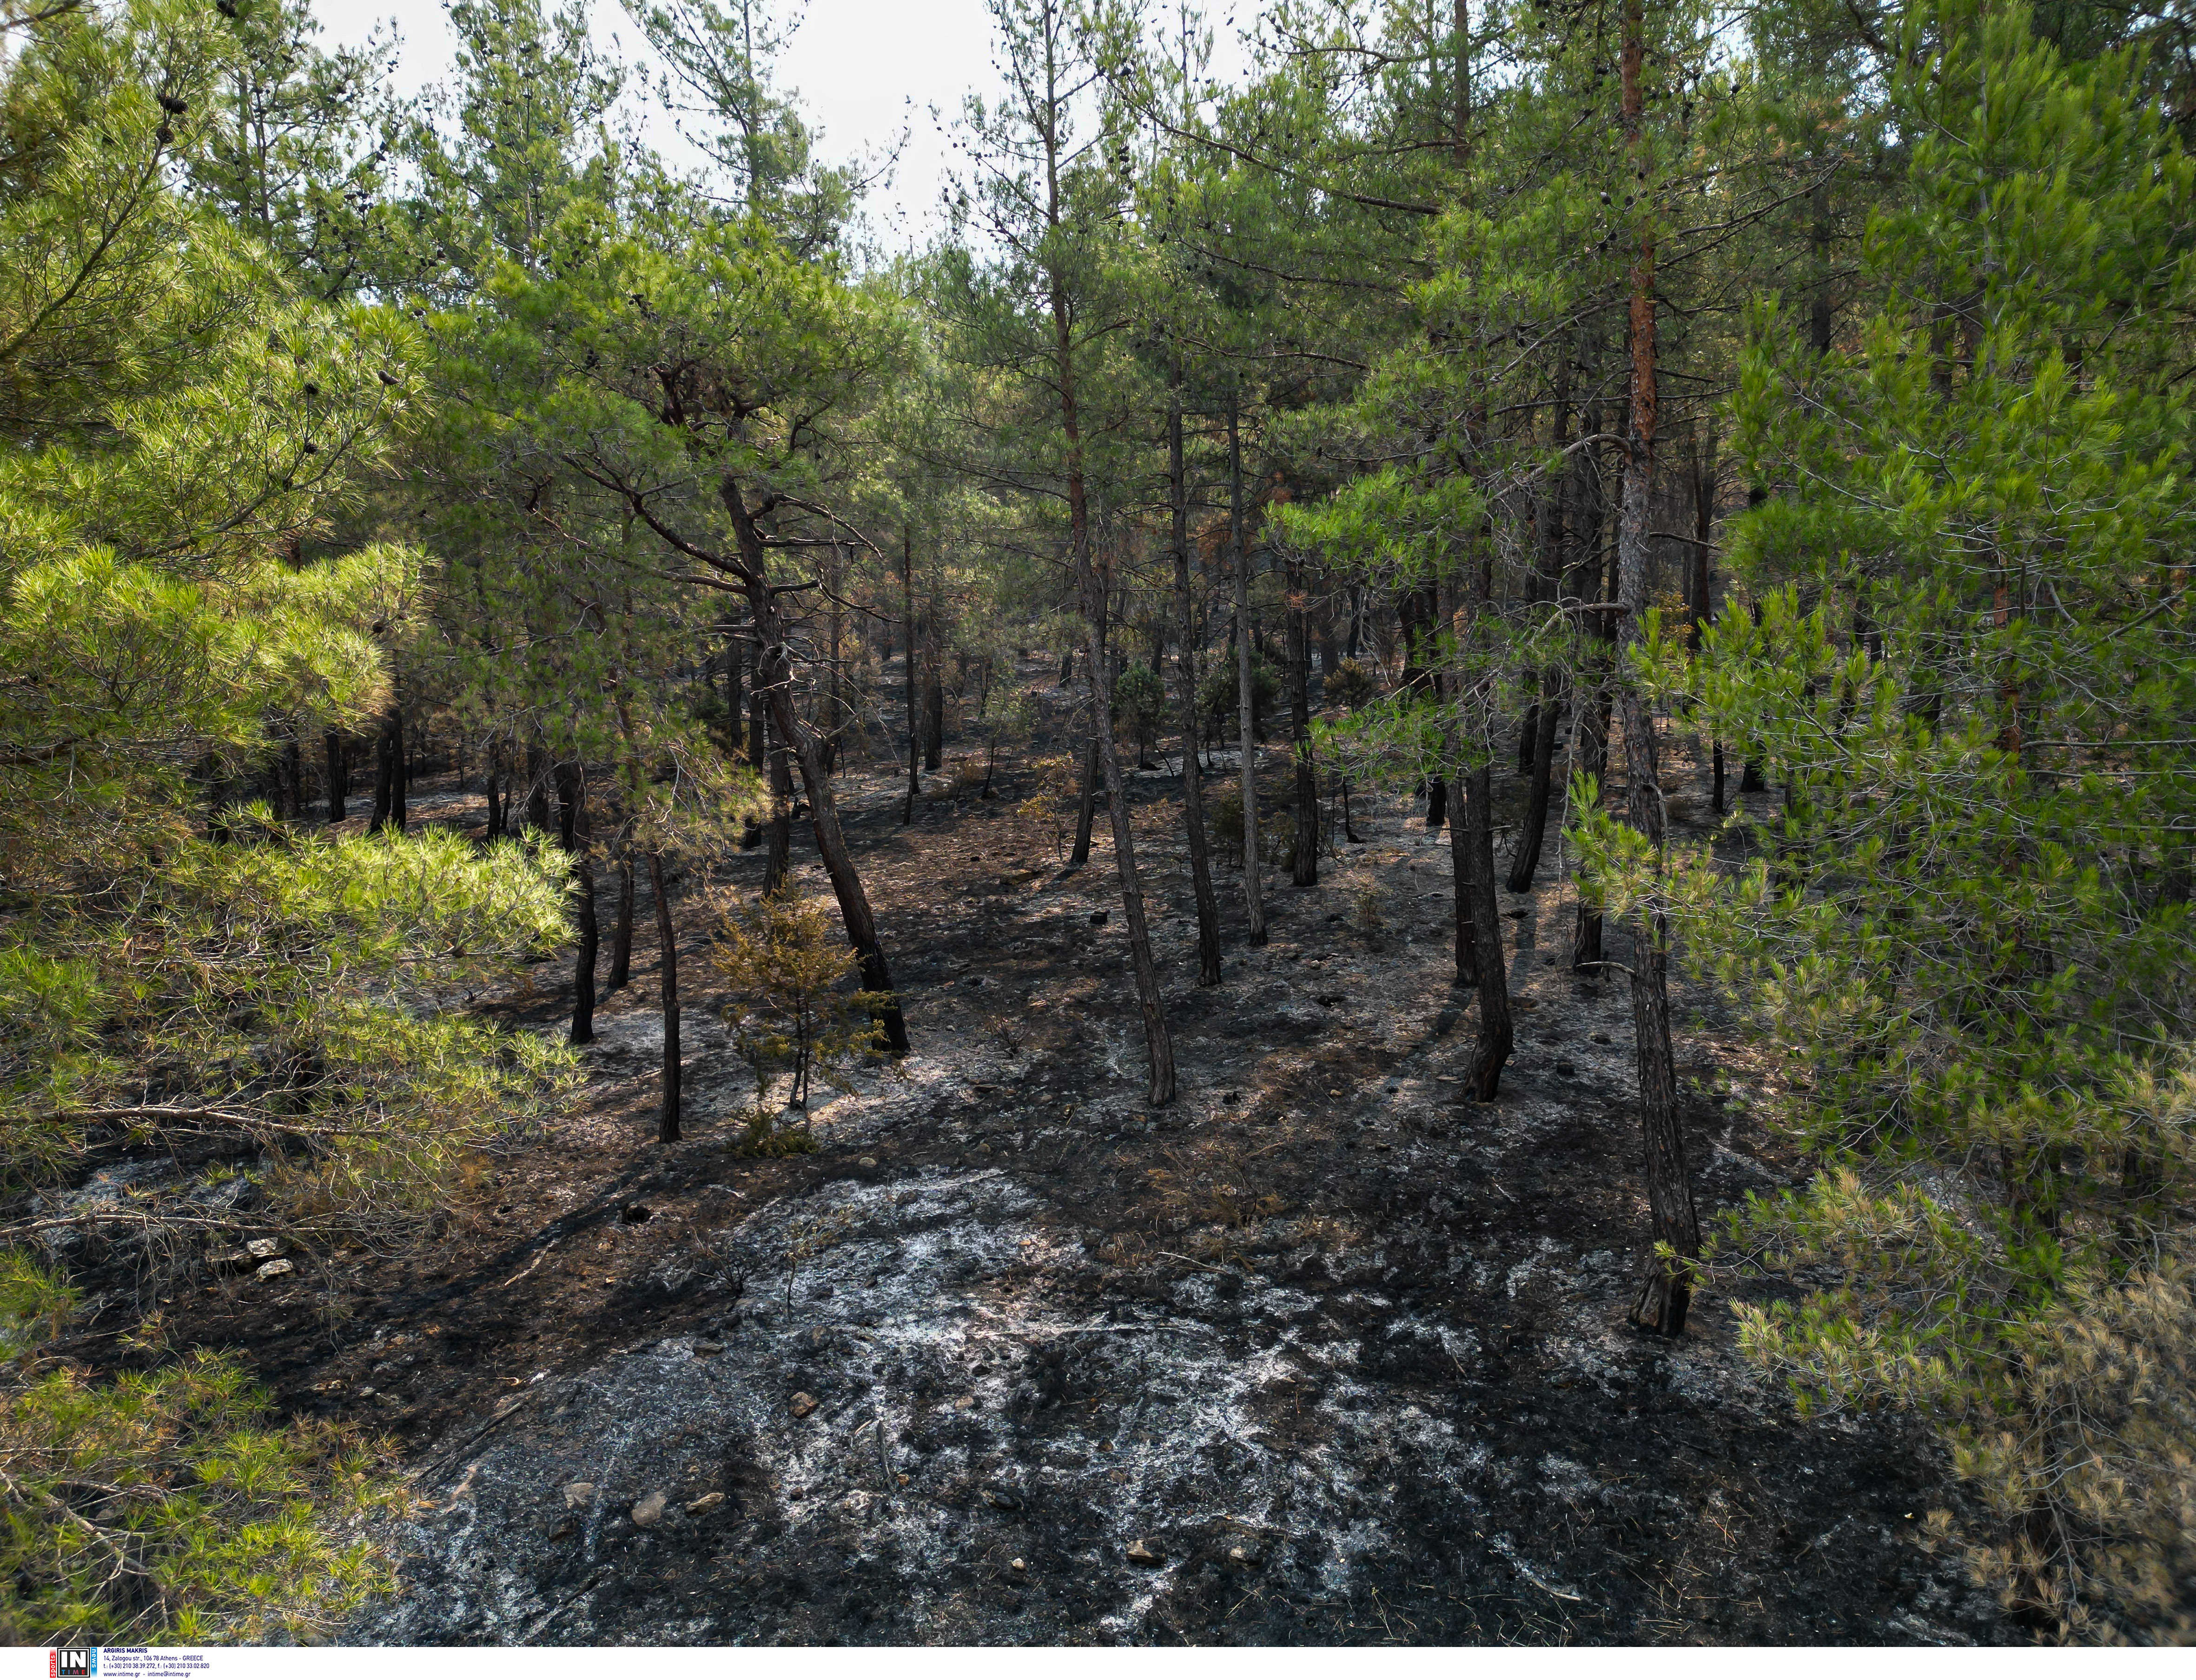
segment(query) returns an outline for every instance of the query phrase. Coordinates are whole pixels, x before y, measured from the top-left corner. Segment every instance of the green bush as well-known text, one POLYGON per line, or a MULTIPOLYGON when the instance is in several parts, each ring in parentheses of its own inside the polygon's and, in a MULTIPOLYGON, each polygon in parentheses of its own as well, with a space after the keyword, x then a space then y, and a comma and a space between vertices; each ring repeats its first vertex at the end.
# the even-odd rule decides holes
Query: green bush
POLYGON ((358 1528, 402 1497, 383 1449, 350 1429, 328 1423, 270 1424, 268 1397, 233 1360, 202 1350, 164 1370, 98 1383, 69 1365, 36 1365, 33 1348, 66 1321, 70 1294, 58 1279, 18 1253, 0 1253, 0 1333, 20 1356, 0 1388, 0 1641, 16 1645, 270 1642, 328 1637, 354 1608, 391 1584, 390 1562, 358 1528))

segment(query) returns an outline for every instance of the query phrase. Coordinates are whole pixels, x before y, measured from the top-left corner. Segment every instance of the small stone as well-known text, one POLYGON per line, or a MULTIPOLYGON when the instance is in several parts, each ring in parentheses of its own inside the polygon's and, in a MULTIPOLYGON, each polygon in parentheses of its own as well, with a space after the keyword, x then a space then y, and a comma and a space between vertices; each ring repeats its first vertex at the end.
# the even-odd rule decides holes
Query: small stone
POLYGON ((877 1158, 873 1156, 866 1156, 860 1157, 858 1162, 859 1167, 865 1169, 876 1169, 879 1163, 877 1158))
POLYGON ((1017 1573, 1022 1573, 1026 1571, 1026 1562, 1022 1558, 1017 1557, 1011 1560, 1010 1567, 1012 1570, 1017 1573))
POLYGON ((797 1418, 805 1417, 815 1410, 817 1402, 814 1397, 804 1391, 794 1393, 790 1399, 789 1404, 792 1416, 797 1418))
POLYGON ((1231 1561, 1240 1562, 1245 1561, 1245 1553, 1244 1549, 1239 1546, 1230 1548, 1228 1555, 1231 1561))
POLYGON ((953 1407, 956 1411, 965 1411, 972 1408, 977 1404, 974 1394, 964 1394, 958 1397, 952 1402, 953 1407))
POLYGON ((246 1242, 244 1250, 251 1257, 263 1261, 274 1258, 280 1253, 283 1245, 280 1238, 264 1238, 246 1242))
POLYGON ((634 1523, 643 1528, 652 1527, 661 1520, 664 1514, 667 1503, 666 1497, 662 1492, 648 1494, 632 1507, 630 1514, 634 1523))
POLYGON ((725 1496, 721 1491, 714 1491, 687 1503, 685 1509, 689 1516, 702 1515, 724 1503, 725 1496))
POLYGON ((286 1259, 276 1259, 269 1261, 256 1268, 255 1276, 262 1281, 293 1273, 294 1269, 292 1262, 286 1259))
POLYGON ((209 1266, 218 1270, 236 1270, 249 1269, 253 1264, 252 1256, 242 1249, 232 1251, 211 1254, 206 1257, 209 1266))
POLYGON ((1127 1549, 1126 1556, 1130 1562, 1147 1567, 1156 1566, 1165 1562, 1165 1553, 1155 1543, 1145 1539, 1140 1539, 1132 1542, 1127 1549))
POLYGON ((1011 1488, 1002 1487, 987 1487, 982 1490, 982 1497, 987 1504, 997 1509, 1009 1510, 1020 1510, 1023 1506, 1023 1501, 1020 1494, 1011 1488))
POLYGON ((576 1532, 577 1524, 567 1517, 557 1524, 549 1533, 547 1538, 552 1542, 568 1539, 576 1532))
POLYGON ((698 1356, 705 1356, 720 1354, 725 1350, 725 1344, 720 1342, 711 1340, 699 1340, 694 1343, 694 1352, 698 1356))
POLYGON ((596 1485, 588 1481, 576 1481, 564 1485, 562 1492, 568 1509, 579 1509, 592 1504, 596 1495, 596 1485))

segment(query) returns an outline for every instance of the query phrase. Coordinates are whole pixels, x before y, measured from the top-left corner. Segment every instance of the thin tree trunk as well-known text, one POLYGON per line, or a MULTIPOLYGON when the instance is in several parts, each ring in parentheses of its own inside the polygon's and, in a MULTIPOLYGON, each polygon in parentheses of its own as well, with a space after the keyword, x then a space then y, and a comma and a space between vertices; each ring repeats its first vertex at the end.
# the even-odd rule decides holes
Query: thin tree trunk
POLYGON ((1198 746, 1197 691, 1198 678, 1193 630, 1193 606, 1188 557, 1188 491, 1179 390, 1181 374, 1178 362, 1172 370, 1169 423, 1169 470, 1176 621, 1180 649, 1177 671, 1178 708, 1182 736, 1184 821, 1196 908, 1200 985, 1219 984, 1222 968, 1216 898, 1211 879, 1198 746))
POLYGON ((350 772, 349 757, 344 737, 336 731, 329 730, 324 736, 324 750, 326 766, 327 821, 332 825, 346 819, 348 785, 350 772))
MULTIPOLYGON (((1091 666, 1094 733, 1109 800, 1116 857, 1138 997, 1146 1031, 1149 1071, 1148 1099, 1154 1107, 1170 1102, 1176 1083, 1170 1036, 1164 1019, 1135 855, 1132 813, 1117 763, 1110 725, 1112 679, 1105 658, 1106 592, 1092 557, 1072 338, 1066 297, 1060 276, 1053 274, 1049 291, 1066 469, 1072 546, 1091 666)), ((1049 219, 1057 222, 1059 184, 1055 176, 1048 182, 1049 219)))
MULTIPOLYGON (((1523 823, 1505 886, 1514 894, 1531 892, 1543 846, 1552 794, 1554 748, 1563 705, 1563 674, 1560 667, 1552 663, 1542 670, 1540 701, 1532 713, 1527 767, 1530 777, 1523 823)), ((1566 548, 1566 475, 1554 476, 1541 505, 1541 562, 1534 589, 1536 602, 1546 604, 1560 596, 1566 548)), ((1559 363, 1554 393, 1553 445, 1559 452, 1568 445, 1572 355, 1567 352, 1559 363)))
POLYGON ((1454 831, 1463 829, 1467 882, 1471 904, 1471 936, 1476 947, 1476 979, 1479 1006, 1478 1033, 1473 1066, 1472 1089, 1478 1100, 1493 1101, 1498 1094, 1500 1076, 1513 1048, 1514 1035, 1508 992, 1507 967, 1501 943, 1493 846, 1491 765, 1483 763, 1465 770, 1457 780, 1465 794, 1460 823, 1452 823, 1452 851, 1459 847, 1454 831))
POLYGON ((1309 622, 1303 603, 1303 581, 1300 562, 1290 563, 1288 623, 1291 673, 1291 730, 1295 775, 1296 832, 1292 869, 1292 882, 1299 887, 1316 885, 1320 823, 1320 805, 1312 742, 1309 690, 1310 656, 1309 622))
POLYGON ((764 885, 765 894, 775 893, 785 886, 789 875, 794 782, 786 746, 782 738, 772 740, 769 753, 769 779, 773 812, 767 828, 768 843, 764 885))
POLYGON ((647 857, 655 906, 660 955, 663 1044, 658 1142, 668 1144, 681 1141, 681 1059, 676 935, 660 853, 651 851, 647 857))
POLYGON ((1453 906, 1454 985, 1476 987, 1479 979, 1479 947, 1475 924, 1476 892, 1473 883, 1469 836, 1463 823, 1450 824, 1449 833, 1453 906))
POLYGON ((576 888, 575 911, 578 936, 575 976, 575 1002, 569 1042, 578 1046, 593 1041, 592 1019, 597 1002, 596 974, 599 939, 595 895, 596 885, 591 854, 589 825, 586 811, 586 784, 583 767, 575 763, 566 765, 566 846, 572 858, 576 888))
MULTIPOLYGON (((1624 658, 1642 637, 1648 590, 1650 506, 1657 410, 1657 351, 1654 272, 1656 252, 1651 198, 1644 180, 1643 0, 1626 0, 1620 61, 1627 149, 1638 159, 1638 226, 1631 281, 1631 387, 1618 549, 1621 626, 1615 686, 1627 756, 1627 821, 1659 851, 1664 839, 1651 712, 1624 658)), ((1648 1187, 1656 1246, 1670 1255, 1650 1254, 1631 1315, 1634 1323, 1668 1336, 1683 1332, 1701 1237, 1685 1154, 1669 1017, 1667 919, 1658 900, 1650 899, 1635 912, 1631 985, 1648 1187)))
POLYGON ((384 716, 378 742, 377 787, 374 812, 368 832, 392 829, 400 834, 406 831, 407 816, 402 762, 403 730, 402 708, 393 705, 384 716))
POLYGON ((912 548, 911 525, 903 524, 903 631, 905 649, 905 670, 908 782, 903 814, 903 827, 911 824, 914 804, 920 794, 920 787, 916 638, 914 618, 912 585, 912 548))
POLYGON ((1251 626, 1250 617, 1249 562, 1245 535, 1238 407, 1231 395, 1228 413, 1231 536, 1234 568, 1234 605, 1239 691, 1240 766, 1243 827, 1243 875, 1248 925, 1247 943, 1254 947, 1264 946, 1268 938, 1258 843, 1257 800, 1255 735, 1255 696, 1251 626))

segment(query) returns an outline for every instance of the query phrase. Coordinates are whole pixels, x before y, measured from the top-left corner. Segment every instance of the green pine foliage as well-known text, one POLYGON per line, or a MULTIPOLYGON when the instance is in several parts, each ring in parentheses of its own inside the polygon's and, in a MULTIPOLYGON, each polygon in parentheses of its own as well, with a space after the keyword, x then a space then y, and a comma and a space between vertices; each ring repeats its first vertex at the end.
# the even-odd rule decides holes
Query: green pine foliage
MULTIPOLYGON (((1979 1554, 2011 1596, 2074 1636, 2166 1637, 2189 1627, 2185 1515, 2196 1431, 2169 1380, 2196 1342, 2185 1278, 2196 1143, 2188 848, 2196 809, 2187 727, 2196 713, 2196 651, 2183 558, 2191 534, 2185 324, 2196 295, 2191 166, 2124 54, 2074 66, 2031 34, 2026 10, 1944 4, 1908 14, 1893 110, 1913 140, 1905 190, 1875 216, 1862 248, 1875 309, 1853 346, 1819 356, 1774 309, 1759 313, 1741 368, 1739 443, 1770 497, 1736 526, 1733 563, 1762 611, 1725 613, 1688 679, 1698 719, 1768 769, 1784 797, 1754 825, 1754 863, 1734 880, 1695 856, 1674 887, 1684 938, 1789 1059, 1774 1111, 1825 1167, 1806 1189, 1756 1203, 1730 1232, 1727 1256, 1791 1273, 1828 1264, 1841 1281, 1743 1314, 1747 1342, 1817 1402, 1908 1404, 1936 1419, 2006 1525, 1979 1554)), ((1653 860, 1613 844, 1602 861, 1643 882, 1653 860)), ((1656 638, 1644 659, 1681 690, 1678 650, 1656 638)))

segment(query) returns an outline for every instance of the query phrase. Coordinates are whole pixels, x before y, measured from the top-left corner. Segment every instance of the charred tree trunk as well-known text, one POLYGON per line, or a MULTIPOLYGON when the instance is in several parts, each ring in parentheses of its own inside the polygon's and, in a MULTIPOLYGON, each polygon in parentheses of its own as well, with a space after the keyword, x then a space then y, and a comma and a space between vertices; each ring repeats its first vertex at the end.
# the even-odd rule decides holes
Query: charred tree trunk
POLYGON ((1303 598, 1304 583, 1300 562, 1291 561, 1288 569, 1289 602, 1287 630, 1290 669, 1291 732, 1295 776, 1296 829, 1292 868, 1292 883, 1301 887, 1316 885, 1320 828, 1320 804, 1312 740, 1309 701, 1310 632, 1303 598))
POLYGON ((578 938, 575 956, 574 1008, 569 1042, 576 1045, 589 1043, 594 1037, 592 1019, 597 1002, 596 976, 599 939, 595 897, 595 880, 590 849, 584 769, 578 763, 561 766, 560 790, 564 845, 572 859, 576 888, 575 916, 578 938))
POLYGON ((1101 771, 1099 742, 1099 728, 1095 727, 1086 743, 1080 783, 1075 836, 1069 859, 1070 869, 1080 869, 1088 863, 1092 843, 1095 812, 1101 771))
POLYGON ((610 965, 604 985, 605 993, 614 992, 624 987, 629 981, 636 897, 635 865, 629 850, 618 857, 618 898, 613 932, 610 965))
POLYGON ((529 742, 525 750, 525 772, 528 782, 523 819, 525 828, 537 834, 546 834, 548 827, 549 763, 546 753, 537 742, 529 742))
POLYGON ((403 763, 403 728, 402 707, 392 706, 384 714, 377 742, 377 776, 375 805, 368 832, 390 829, 402 834, 407 828, 407 805, 403 763))
POLYGON ((326 766, 326 790, 327 820, 332 824, 344 821, 347 814, 347 800, 350 768, 347 742, 338 731, 329 730, 324 736, 324 753, 326 766))
POLYGON ((1454 830, 1461 828, 1471 905, 1470 933, 1476 949, 1475 976, 1479 1005, 1478 1032, 1473 1065, 1472 1091, 1480 1101, 1493 1101, 1498 1094, 1500 1077, 1513 1048, 1514 1033, 1507 985, 1507 968, 1502 948, 1493 848, 1491 764, 1482 764, 1463 771, 1458 781, 1465 792, 1460 823, 1452 823, 1452 851, 1459 849, 1454 830))
POLYGON ((658 1141, 667 1144, 682 1140, 680 1017, 678 994, 678 963, 675 928, 660 852, 651 851, 647 857, 655 909, 660 956, 663 1045, 658 1141))
POLYGON ((903 632, 905 647, 905 670, 908 782, 903 812, 903 826, 911 825, 914 804, 920 796, 920 748, 918 719, 917 638, 915 626, 912 586, 912 546, 911 526, 903 526, 903 632))
POLYGON ((763 534, 734 479, 729 475, 720 482, 719 497, 730 513, 739 546, 737 566, 726 567, 720 557, 706 556, 708 563, 732 572, 748 596, 758 644, 757 684, 767 695, 771 722, 789 750, 810 805, 812 832, 859 967, 862 989, 884 1000, 876 1007, 875 1018, 893 1054, 904 1056, 910 1046, 870 905, 837 816, 835 797, 817 739, 792 702, 791 657, 778 592, 770 584, 763 534))
MULTIPOLYGON (((1627 148, 1639 160, 1639 218, 1631 281, 1631 384, 1618 550, 1621 621, 1615 688, 1627 753, 1627 821, 1660 852, 1664 833, 1651 712, 1623 656, 1642 638, 1647 601, 1650 491, 1658 405, 1655 284, 1656 235, 1644 175, 1643 0, 1626 0, 1620 68, 1627 148)), ((1656 1250, 1647 1257, 1633 1322, 1667 1336, 1683 1332, 1701 1237, 1685 1153, 1669 1017, 1667 919, 1659 901, 1650 898, 1634 913, 1634 948, 1631 979, 1646 1173, 1656 1250)))
POLYGON ((1233 396, 1228 409, 1228 436, 1230 482, 1230 528, 1234 570, 1235 640, 1239 683, 1240 768, 1243 828, 1243 874, 1248 925, 1247 943, 1253 947, 1263 947, 1268 940, 1258 842, 1254 666, 1250 614, 1249 562, 1245 525, 1239 413, 1233 396))
MULTIPOLYGON (((1092 557, 1071 327, 1066 295, 1058 274, 1049 276, 1049 295, 1064 440, 1072 553, 1091 667, 1094 735, 1107 789, 1118 869, 1140 1007, 1146 1031, 1149 1070, 1148 1098, 1153 1106, 1165 1106, 1174 1096, 1176 1077, 1170 1036, 1164 1019, 1136 859, 1131 811, 1115 758, 1110 721, 1112 681, 1105 657, 1106 591, 1092 557)), ((1058 220, 1057 179, 1049 185, 1049 220, 1058 220)))
POLYGON ((1177 670, 1178 711, 1182 736, 1184 821, 1197 914, 1199 984, 1210 986, 1221 983, 1222 967, 1216 898, 1211 878, 1198 748, 1197 673, 1188 535, 1188 490, 1179 391, 1181 375, 1178 363, 1172 372, 1169 425, 1169 462, 1176 610, 1180 650, 1177 670))
POLYGON ((769 749, 769 778, 772 813, 767 829, 768 842, 764 884, 765 894, 774 893, 784 887, 789 876, 794 781, 787 748, 782 738, 773 738, 769 749))
MULTIPOLYGON (((1521 742, 1529 780, 1525 814, 1505 886, 1511 893, 1530 892, 1544 844, 1552 787, 1554 750, 1563 707, 1564 678, 1561 666, 1552 664, 1542 670, 1539 704, 1530 712, 1530 738, 1521 742)), ((1545 605, 1559 598, 1564 573, 1568 475, 1554 477, 1541 506, 1541 556, 1534 590, 1535 603, 1545 605)), ((1554 392, 1553 443, 1559 452, 1568 444, 1572 358, 1568 353, 1559 362, 1554 392)))

